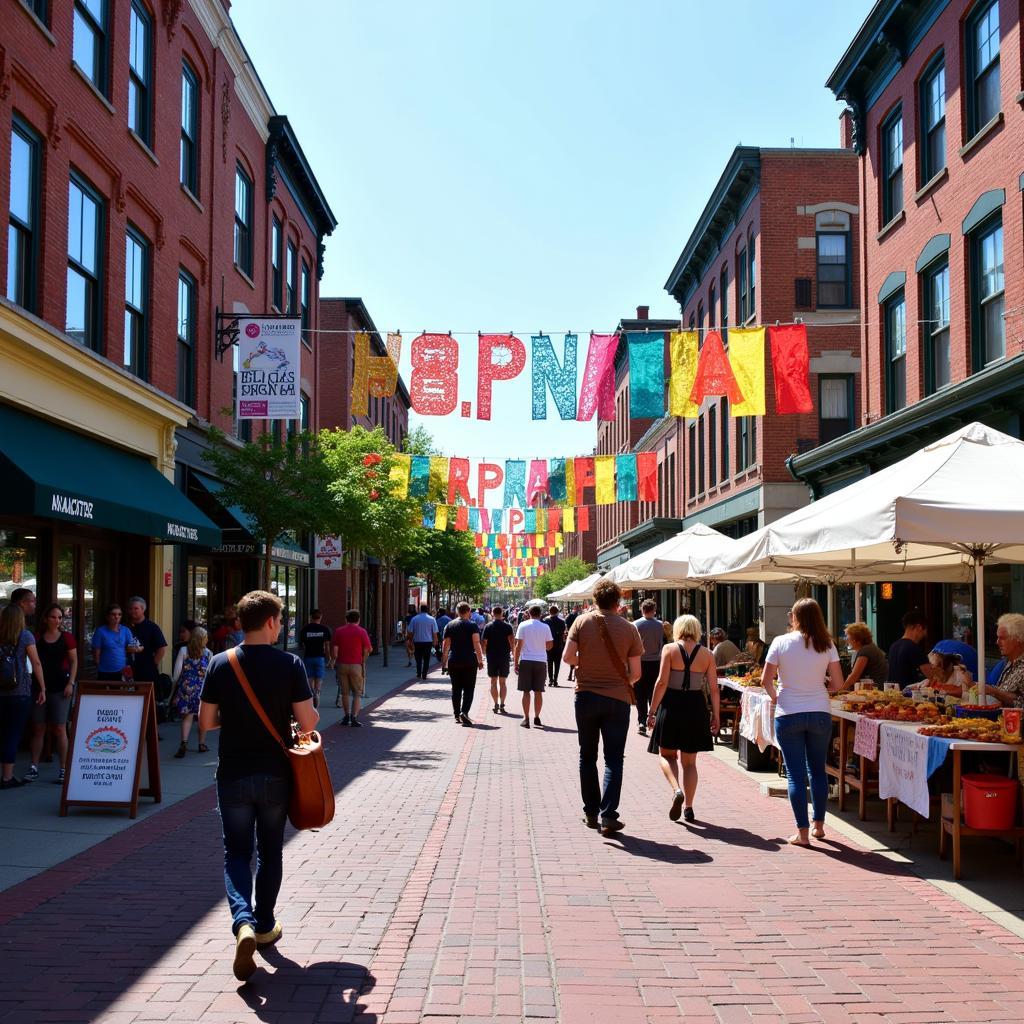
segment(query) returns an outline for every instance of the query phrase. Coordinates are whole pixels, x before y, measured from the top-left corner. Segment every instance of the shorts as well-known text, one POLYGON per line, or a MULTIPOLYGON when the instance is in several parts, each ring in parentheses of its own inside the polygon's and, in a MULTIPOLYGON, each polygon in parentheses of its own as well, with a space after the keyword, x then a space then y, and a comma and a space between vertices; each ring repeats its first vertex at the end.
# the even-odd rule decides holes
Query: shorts
POLYGON ((362 665, 338 664, 336 668, 336 675, 340 691, 345 696, 363 697, 365 689, 365 677, 362 665))
POLYGON ((542 692, 546 689, 547 675, 547 666, 546 662, 529 661, 521 660, 519 666, 517 689, 524 692, 542 692))
POLYGON ((507 657, 503 659, 486 659, 486 670, 489 678, 507 678, 510 674, 510 658, 507 657))
POLYGON ((30 718, 31 722, 35 725, 41 725, 62 726, 67 724, 72 698, 63 696, 63 688, 56 692, 47 692, 45 704, 35 704, 35 698, 39 691, 33 688, 33 701, 30 718))
POLYGON ((305 657, 304 661, 306 672, 309 678, 323 679, 325 672, 325 663, 326 659, 323 657, 305 657))

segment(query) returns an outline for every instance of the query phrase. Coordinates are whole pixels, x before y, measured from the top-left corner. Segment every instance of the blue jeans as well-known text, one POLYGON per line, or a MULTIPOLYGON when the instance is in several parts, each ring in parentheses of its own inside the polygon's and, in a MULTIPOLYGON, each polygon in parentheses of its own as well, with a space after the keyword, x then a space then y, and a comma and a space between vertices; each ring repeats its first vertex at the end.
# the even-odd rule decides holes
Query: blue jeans
POLYGON ((225 886, 235 934, 243 923, 253 925, 257 932, 269 932, 275 923, 275 906, 283 875, 283 838, 291 785, 290 778, 267 774, 255 774, 238 779, 217 781, 218 806, 222 821, 225 852, 224 869, 225 886), (253 904, 253 873, 251 864, 255 837, 256 851, 255 910, 253 904))
POLYGON ((0 762, 11 765, 16 761, 18 745, 31 711, 31 696, 0 696, 0 762))
POLYGON ((602 819, 617 820, 623 773, 624 752, 629 730, 630 705, 624 701, 592 692, 582 691, 575 694, 575 711, 580 751, 579 764, 580 782, 584 813, 589 816, 599 815, 602 819), (605 766, 603 788, 599 785, 597 765, 599 739, 602 743, 605 766))
POLYGON ((780 716, 775 719, 776 736, 784 757, 788 780, 788 793, 798 829, 809 828, 807 805, 807 779, 809 774, 814 821, 824 822, 828 796, 828 782, 825 765, 832 734, 832 720, 828 712, 805 712, 780 716))

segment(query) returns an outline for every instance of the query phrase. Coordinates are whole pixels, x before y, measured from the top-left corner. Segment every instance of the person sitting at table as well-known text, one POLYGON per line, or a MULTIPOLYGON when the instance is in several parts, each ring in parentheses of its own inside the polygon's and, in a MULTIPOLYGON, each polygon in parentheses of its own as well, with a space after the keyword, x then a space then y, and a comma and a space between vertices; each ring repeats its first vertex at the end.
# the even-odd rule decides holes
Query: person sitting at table
POLYGON ((891 645, 888 652, 889 680, 898 682, 902 688, 918 682, 920 674, 927 677, 930 668, 923 643, 928 633, 928 618, 919 610, 910 610, 903 616, 902 623, 904 630, 903 635, 891 645))
POLYGON ((844 682, 847 688, 853 687, 858 681, 872 681, 880 690, 889 677, 889 667, 888 660, 884 652, 874 644, 871 629, 864 622, 855 622, 845 626, 845 635, 852 654, 852 667, 844 682))
POLYGON ((737 660, 741 653, 738 647, 729 640, 724 629, 720 627, 715 627, 710 630, 709 639, 716 666, 720 668, 737 660))
POLYGON ((1024 615, 1017 613, 1009 613, 1001 616, 997 622, 996 641, 999 651, 1005 662, 995 685, 986 686, 986 693, 991 695, 1003 706, 1024 707, 1024 615))
POLYGON ((948 649, 945 645, 953 642, 939 641, 928 655, 929 668, 925 682, 908 688, 904 693, 909 693, 922 688, 928 687, 956 696, 961 695, 964 682, 969 686, 974 682, 974 674, 964 662, 962 655, 957 651, 948 649), (959 665, 965 670, 961 676, 957 677, 953 674, 959 665))
POLYGON ((750 656, 755 664, 763 664, 766 646, 759 634, 758 628, 754 625, 746 629, 746 641, 744 649, 745 653, 750 656))

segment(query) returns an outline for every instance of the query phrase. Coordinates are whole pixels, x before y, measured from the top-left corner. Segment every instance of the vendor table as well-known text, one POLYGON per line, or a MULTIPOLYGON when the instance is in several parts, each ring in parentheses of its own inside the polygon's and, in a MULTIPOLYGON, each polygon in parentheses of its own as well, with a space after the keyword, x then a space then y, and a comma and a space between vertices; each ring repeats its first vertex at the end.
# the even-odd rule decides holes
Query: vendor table
POLYGON ((774 726, 774 709, 764 689, 759 686, 743 686, 729 678, 720 676, 718 682, 741 695, 741 714, 739 728, 739 734, 750 742, 755 743, 762 752, 770 746, 778 747, 774 726))

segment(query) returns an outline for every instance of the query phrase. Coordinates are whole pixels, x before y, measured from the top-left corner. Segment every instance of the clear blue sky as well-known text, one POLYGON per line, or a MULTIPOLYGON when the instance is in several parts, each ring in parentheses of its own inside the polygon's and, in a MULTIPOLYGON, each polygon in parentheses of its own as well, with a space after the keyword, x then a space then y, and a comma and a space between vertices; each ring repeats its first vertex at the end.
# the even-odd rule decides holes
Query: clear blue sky
MULTIPOLYGON (((639 304, 650 304, 652 317, 679 315, 663 285, 734 146, 835 146, 841 109, 823 84, 871 7, 869 0, 667 0, 558 0, 395 2, 296 0, 285 10, 278 0, 235 0, 233 18, 278 112, 287 114, 340 223, 328 244, 321 295, 362 296, 380 330, 400 328, 406 340, 401 370, 408 381, 408 344, 419 331, 518 331, 526 344, 538 329, 553 334, 557 353, 565 330, 580 332, 580 375, 588 330, 609 331, 639 304)), ((492 422, 430 417, 421 419, 447 454, 497 457, 577 455, 594 447, 596 425, 562 422, 550 402, 547 421, 530 422, 529 362, 519 380, 495 385, 492 422)), ((476 402, 476 338, 463 337, 461 347, 460 399, 476 402)))

